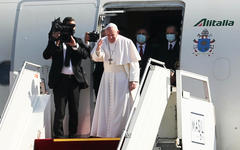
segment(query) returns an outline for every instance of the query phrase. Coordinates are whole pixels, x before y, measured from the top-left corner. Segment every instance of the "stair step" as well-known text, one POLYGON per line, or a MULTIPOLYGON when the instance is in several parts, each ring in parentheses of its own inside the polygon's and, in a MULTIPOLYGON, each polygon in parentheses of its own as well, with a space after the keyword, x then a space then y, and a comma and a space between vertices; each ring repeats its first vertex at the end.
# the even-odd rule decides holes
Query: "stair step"
POLYGON ((34 150, 98 150, 96 149, 103 150, 116 150, 119 142, 120 140, 120 138, 68 138, 65 139, 36 139, 34 145, 34 150))

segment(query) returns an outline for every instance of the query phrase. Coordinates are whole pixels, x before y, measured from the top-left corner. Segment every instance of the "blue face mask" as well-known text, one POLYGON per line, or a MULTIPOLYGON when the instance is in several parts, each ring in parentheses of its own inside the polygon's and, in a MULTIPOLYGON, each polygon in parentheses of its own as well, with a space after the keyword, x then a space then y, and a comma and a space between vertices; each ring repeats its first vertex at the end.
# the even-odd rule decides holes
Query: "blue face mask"
POLYGON ((175 41, 176 37, 175 34, 166 34, 166 39, 170 42, 171 42, 175 41))
POLYGON ((137 42, 141 43, 145 43, 146 39, 146 36, 142 34, 138 34, 137 37, 137 42))

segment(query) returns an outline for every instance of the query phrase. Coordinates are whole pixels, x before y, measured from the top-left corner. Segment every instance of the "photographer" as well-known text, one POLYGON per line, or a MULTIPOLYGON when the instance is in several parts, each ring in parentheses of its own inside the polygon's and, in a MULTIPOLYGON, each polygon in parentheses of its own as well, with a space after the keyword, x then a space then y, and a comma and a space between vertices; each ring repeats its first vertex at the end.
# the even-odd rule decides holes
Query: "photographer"
POLYGON ((80 89, 88 88, 81 65, 82 59, 86 59, 89 55, 90 49, 83 43, 81 39, 73 36, 76 28, 75 20, 71 17, 66 17, 61 24, 60 17, 52 22, 52 27, 49 33, 49 39, 48 44, 46 48, 43 53, 43 57, 46 59, 52 59, 51 68, 49 74, 49 83, 48 81, 49 88, 53 89, 55 107, 55 111, 53 129, 55 138, 60 138, 64 137, 63 126, 63 121, 65 114, 65 109, 67 102, 69 109, 69 138, 76 137, 77 128, 78 124, 78 113, 79 99, 80 89))

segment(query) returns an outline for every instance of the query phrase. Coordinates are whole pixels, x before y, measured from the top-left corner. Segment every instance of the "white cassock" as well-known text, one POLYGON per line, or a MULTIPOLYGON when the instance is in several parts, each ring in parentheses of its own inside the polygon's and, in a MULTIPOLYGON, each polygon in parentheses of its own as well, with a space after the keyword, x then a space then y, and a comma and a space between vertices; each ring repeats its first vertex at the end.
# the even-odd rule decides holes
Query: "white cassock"
POLYGON ((131 40, 118 34, 116 41, 113 43, 108 42, 107 37, 102 38, 103 42, 100 51, 100 53, 96 54, 97 43, 91 53, 92 59, 95 61, 103 61, 104 67, 104 72, 101 81, 95 107, 92 125, 91 132, 91 136, 106 137, 120 137, 122 133, 126 123, 132 107, 134 97, 132 93, 129 89, 129 81, 139 81, 139 65, 138 61, 141 59, 137 50, 135 46, 131 40))

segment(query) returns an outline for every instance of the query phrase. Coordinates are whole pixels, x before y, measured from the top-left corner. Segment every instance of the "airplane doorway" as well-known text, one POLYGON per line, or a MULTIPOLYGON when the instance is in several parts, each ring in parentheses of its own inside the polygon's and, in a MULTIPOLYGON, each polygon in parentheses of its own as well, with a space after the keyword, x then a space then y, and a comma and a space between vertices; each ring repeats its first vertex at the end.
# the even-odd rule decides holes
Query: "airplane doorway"
POLYGON ((182 22, 183 18, 182 14, 182 10, 165 10, 163 11, 143 11, 127 12, 123 14, 119 14, 116 16, 111 17, 109 22, 112 22, 118 25, 121 34, 129 38, 134 39, 136 30, 143 27, 147 29, 149 33, 151 39, 157 39, 155 38, 165 39, 165 30, 168 25, 173 25, 177 27, 179 33, 181 33, 182 22))
MULTIPOLYGON (((110 11, 123 10, 124 12, 125 13, 120 13, 108 16, 105 19, 105 24, 106 24, 110 22, 116 23, 120 31, 120 34, 125 36, 131 39, 136 43, 136 31, 141 28, 145 28, 148 32, 149 36, 149 40, 150 45, 159 45, 160 48, 153 48, 153 55, 160 52, 163 44, 167 42, 165 32, 166 32, 166 28, 170 25, 172 25, 176 27, 178 33, 177 38, 180 46, 181 41, 182 25, 183 20, 184 6, 173 7, 172 5, 166 6, 168 5, 165 5, 161 7, 155 7, 155 6, 150 8, 146 7, 142 8, 127 8, 126 9, 127 5, 126 3, 125 8, 117 8, 109 7, 104 10, 106 11, 110 11)), ((179 59, 180 54, 178 54, 178 55, 177 56, 179 61, 179 59)), ((179 62, 178 65, 180 65, 179 62)))
MULTIPOLYGON (((104 24, 111 22, 115 23, 118 27, 121 35, 125 36, 133 40, 134 43, 136 43, 136 31, 140 28, 144 28, 148 31, 150 47, 151 47, 150 51, 153 51, 153 54, 159 54, 157 55, 151 55, 152 58, 162 61, 161 56, 167 54, 165 48, 169 46, 163 46, 163 44, 168 44, 166 37, 166 28, 171 25, 175 26, 178 33, 177 37, 179 45, 178 55, 176 55, 180 61, 180 54, 181 50, 180 50, 182 30, 182 25, 184 17, 184 4, 173 7, 174 3, 168 2, 158 7, 153 5, 144 3, 144 7, 140 4, 134 4, 130 3, 131 7, 128 7, 128 4, 122 4, 123 7, 119 6, 120 7, 109 7, 105 9, 105 11, 120 12, 124 13, 118 13, 110 15, 105 17, 104 24), (156 48, 152 45, 161 45, 156 48), (121 9, 123 11, 117 11, 121 9), (151 6, 152 7, 146 7, 151 6)), ((172 115, 168 117, 168 126, 160 126, 156 140, 153 149, 158 148, 166 148, 170 150, 177 150, 175 141, 178 135, 176 118, 177 114, 175 109, 172 115), (161 132, 164 127, 164 133, 161 132)), ((176 86, 176 76, 171 74, 170 78, 170 82, 172 86, 176 86)), ((162 60, 166 60, 163 62, 171 61, 172 57, 168 57, 169 55, 162 60)), ((158 2, 154 5, 165 3, 163 2, 158 2)), ((180 67, 181 63, 178 63, 176 68, 180 67)), ((140 95, 144 97, 144 93, 140 93, 140 95)), ((176 108, 176 106, 172 105, 172 108, 176 108)), ((141 68, 141 61, 140 63, 139 63, 141 68)), ((142 80, 143 84, 144 86, 144 81, 142 80)), ((117 4, 114 5, 117 6, 117 4)))

